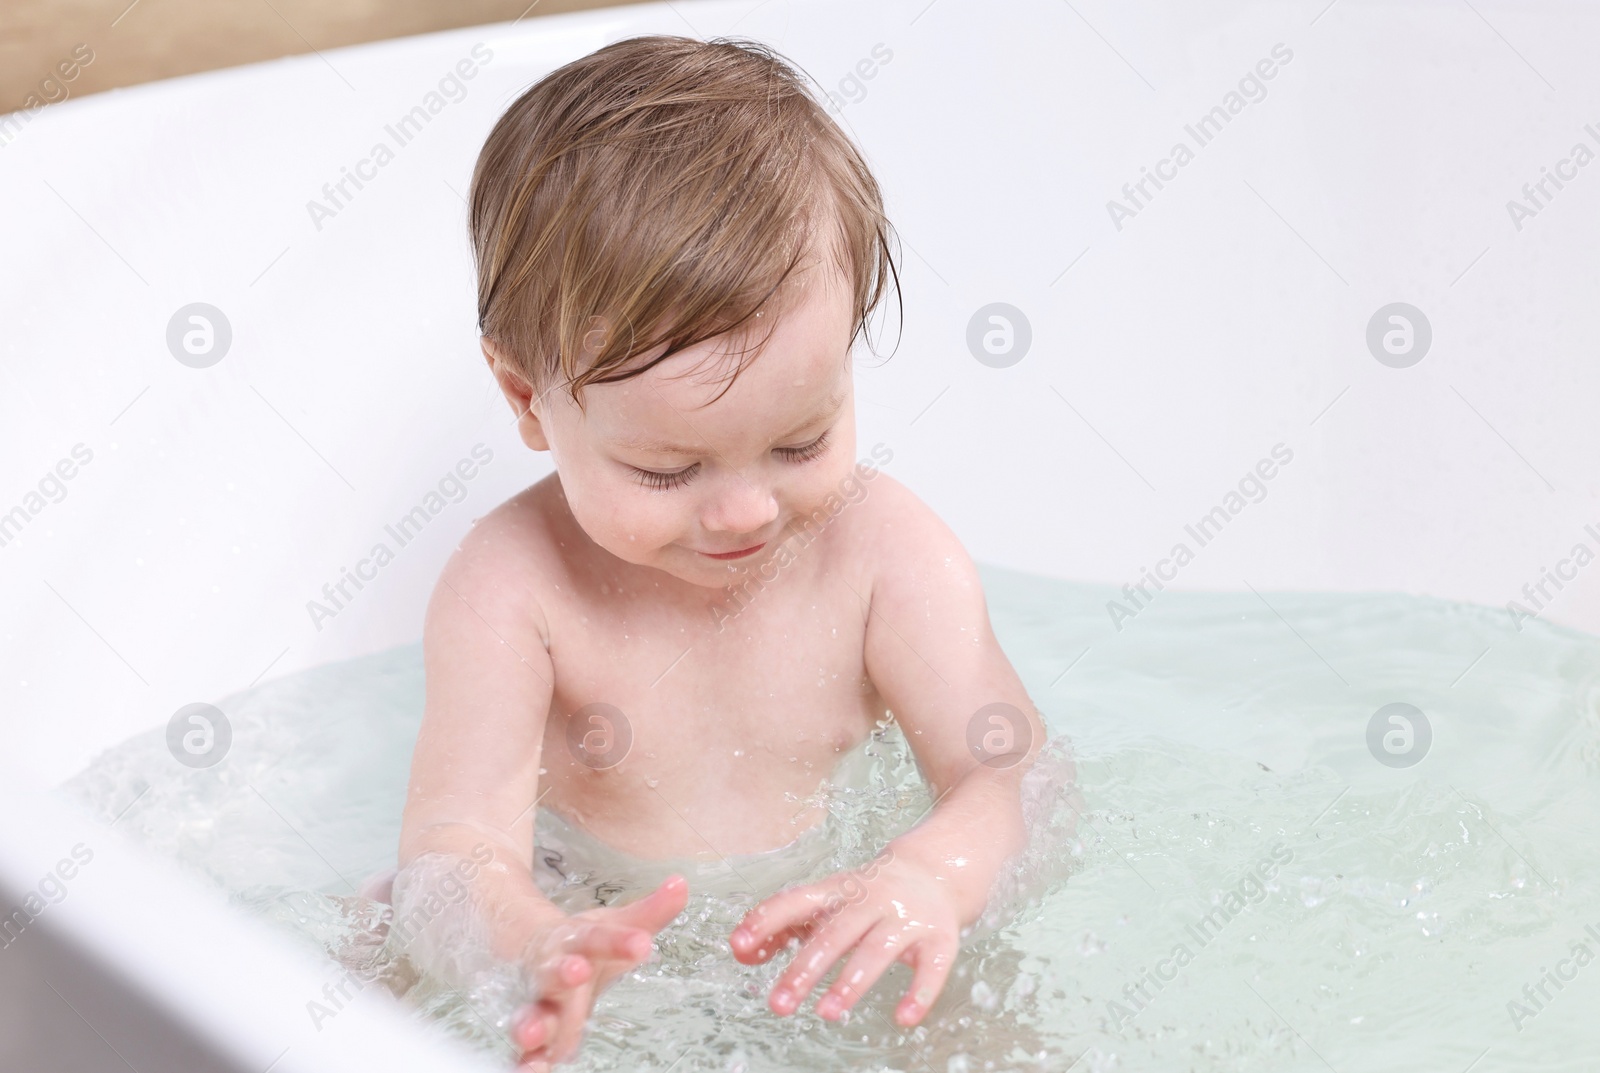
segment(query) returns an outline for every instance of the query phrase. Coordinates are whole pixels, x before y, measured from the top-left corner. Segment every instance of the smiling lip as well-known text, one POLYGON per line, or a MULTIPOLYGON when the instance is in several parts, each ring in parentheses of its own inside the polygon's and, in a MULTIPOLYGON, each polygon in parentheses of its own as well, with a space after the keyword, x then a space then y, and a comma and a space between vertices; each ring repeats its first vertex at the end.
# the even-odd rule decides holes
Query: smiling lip
POLYGON ((711 553, 701 552, 699 553, 713 559, 724 560, 739 559, 755 553, 762 549, 766 544, 762 543, 742 550, 722 553, 711 553))

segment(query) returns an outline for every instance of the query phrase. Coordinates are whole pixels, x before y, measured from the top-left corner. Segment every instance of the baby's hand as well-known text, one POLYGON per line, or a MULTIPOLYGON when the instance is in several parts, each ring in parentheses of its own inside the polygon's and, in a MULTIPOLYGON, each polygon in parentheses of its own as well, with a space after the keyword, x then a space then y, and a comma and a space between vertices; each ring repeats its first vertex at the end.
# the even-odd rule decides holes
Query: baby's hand
POLYGON ((816 1013, 832 1021, 851 1008, 897 959, 914 968, 912 986, 897 1007, 896 1018, 903 1027, 919 1023, 943 988, 959 947, 960 920, 946 886, 920 865, 895 857, 891 849, 861 870, 834 876, 823 882, 779 892, 750 911, 729 939, 736 958, 747 965, 765 962, 795 937, 804 942, 769 996, 770 1009, 781 1015, 792 1014, 835 962, 853 948, 854 953, 827 993, 817 1002, 816 1013))
POLYGON ((513 1041, 524 1050, 519 1068, 543 1071, 576 1055, 595 997, 618 977, 650 957, 654 936, 681 912, 687 901, 687 882, 682 876, 672 876, 647 896, 625 906, 590 909, 555 921, 552 926, 529 942, 524 960, 538 985, 538 1001, 517 1012, 512 1021, 513 1041))

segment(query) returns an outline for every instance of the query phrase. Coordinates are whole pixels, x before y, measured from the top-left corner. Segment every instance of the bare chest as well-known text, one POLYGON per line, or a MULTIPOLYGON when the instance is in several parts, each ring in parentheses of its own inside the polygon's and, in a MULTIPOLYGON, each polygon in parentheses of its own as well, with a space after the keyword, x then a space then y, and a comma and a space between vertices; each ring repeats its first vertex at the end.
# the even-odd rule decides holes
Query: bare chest
POLYGON ((883 714, 883 704, 866 672, 863 654, 866 615, 854 588, 825 577, 797 578, 688 610, 610 584, 558 604, 550 620, 551 657, 556 675, 541 764, 544 801, 614 845, 645 856, 754 852, 788 842, 821 817, 818 804, 806 800, 883 714))

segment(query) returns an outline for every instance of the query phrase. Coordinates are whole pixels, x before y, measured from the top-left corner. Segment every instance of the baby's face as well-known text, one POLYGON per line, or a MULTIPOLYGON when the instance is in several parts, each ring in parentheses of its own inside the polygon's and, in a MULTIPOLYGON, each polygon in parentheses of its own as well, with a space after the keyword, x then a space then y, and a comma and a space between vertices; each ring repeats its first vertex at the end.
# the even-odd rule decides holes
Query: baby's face
POLYGON ((540 430, 554 456, 569 507, 582 528, 601 548, 630 563, 653 567, 693 585, 718 588, 735 583, 775 554, 789 524, 810 517, 831 493, 839 495, 853 473, 855 446, 851 363, 852 307, 843 276, 815 261, 796 281, 797 293, 764 346, 730 387, 721 381, 737 356, 726 336, 705 341, 626 381, 585 387, 585 414, 563 387, 549 391, 533 406, 540 430))

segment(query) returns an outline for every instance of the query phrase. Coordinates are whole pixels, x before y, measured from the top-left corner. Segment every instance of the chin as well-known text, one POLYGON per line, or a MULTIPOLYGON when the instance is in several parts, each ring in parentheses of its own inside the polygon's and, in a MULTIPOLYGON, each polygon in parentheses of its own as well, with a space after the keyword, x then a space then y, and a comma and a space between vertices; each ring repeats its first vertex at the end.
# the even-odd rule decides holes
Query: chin
POLYGON ((742 560, 721 561, 705 558, 698 553, 684 549, 675 555, 665 551, 654 565, 658 568, 687 583, 710 590, 720 590, 743 583, 771 555, 758 553, 742 560))
MULTIPOLYGON (((694 567, 667 570, 682 580, 707 589, 721 589, 741 583, 750 573, 752 563, 747 560, 734 563, 722 562, 702 558, 696 553, 688 552, 698 562, 694 567)), ((759 563, 761 556, 751 556, 759 563)))

